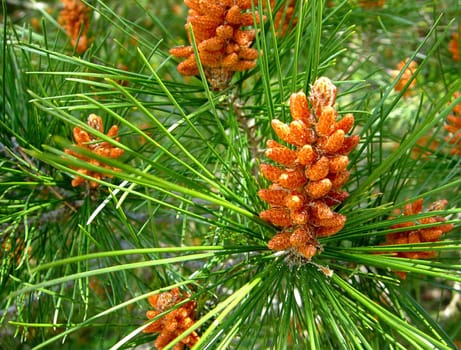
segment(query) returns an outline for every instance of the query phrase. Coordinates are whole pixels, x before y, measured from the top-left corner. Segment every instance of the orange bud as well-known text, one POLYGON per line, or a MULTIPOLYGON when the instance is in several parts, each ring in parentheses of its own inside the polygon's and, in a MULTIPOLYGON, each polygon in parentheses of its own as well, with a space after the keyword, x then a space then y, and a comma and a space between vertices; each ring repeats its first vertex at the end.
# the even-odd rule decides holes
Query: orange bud
POLYGON ((88 148, 89 146, 90 145, 86 144, 91 142, 91 139, 88 133, 85 131, 77 127, 76 126, 73 130, 73 136, 75 140, 80 147, 88 148))
POLYGON ((309 196, 315 199, 317 199, 326 196, 331 189, 332 187, 332 183, 328 178, 317 181, 311 181, 305 188, 306 191, 309 196))
POLYGON ((275 235, 274 235, 268 243, 268 248, 275 251, 285 250, 291 248, 290 237, 291 237, 291 233, 287 232, 282 232, 275 235))
POLYGON ((421 212, 423 208, 423 201, 424 201, 421 197, 413 202, 409 203, 404 206, 404 215, 407 215, 405 216, 416 214, 421 212))
POLYGON ((307 245, 311 242, 312 238, 312 234, 307 227, 302 227, 295 230, 290 237, 290 241, 291 245, 298 248, 307 245))
POLYGON ((251 69, 255 67, 256 66, 256 62, 249 60, 241 60, 234 66, 232 68, 233 71, 243 71, 251 69))
POLYGON ((194 17, 188 16, 188 22, 185 26, 186 31, 189 32, 189 25, 192 25, 193 30, 196 42, 201 42, 205 40, 209 39, 215 35, 217 27, 221 24, 219 18, 214 18, 207 16, 192 16, 194 17))
POLYGON ((329 154, 335 153, 339 150, 340 150, 343 145, 345 139, 345 135, 343 130, 339 129, 334 132, 334 133, 322 140, 321 144, 320 145, 323 149, 326 152, 331 153, 329 154))
POLYGON ((273 119, 271 122, 271 125, 274 131, 277 135, 278 137, 284 141, 289 143, 290 137, 290 129, 288 125, 284 123, 277 119, 273 119))
POLYGON ((202 1, 198 0, 184 0, 184 4, 191 9, 195 10, 196 11, 201 11, 200 2, 202 1))
POLYGON ((177 69, 179 73, 185 76, 190 76, 197 75, 199 74, 199 70, 194 56, 190 57, 184 61, 178 64, 177 69))
POLYGON ((238 57, 243 60, 256 60, 258 57, 258 52, 256 49, 252 48, 243 47, 239 50, 238 55, 238 57))
POLYGON ((288 166, 294 166, 297 159, 297 153, 294 151, 286 147, 281 145, 272 139, 267 142, 267 147, 270 147, 266 150, 265 154, 267 157, 283 165, 288 166))
POLYGON ((408 235, 408 243, 412 244, 419 243, 421 242, 421 238, 419 232, 417 231, 411 231, 408 235))
POLYGON ((261 164, 260 167, 263 176, 272 182, 277 182, 279 178, 282 174, 283 170, 275 166, 274 166, 267 164, 261 164))
POLYGON ((428 211, 432 211, 443 210, 447 206, 448 202, 446 199, 442 199, 434 202, 429 206, 428 211))
POLYGON ((297 248, 298 251, 302 256, 308 260, 312 260, 311 259, 316 253, 317 249, 315 245, 313 244, 307 244, 307 245, 300 247, 297 248))
POLYGON ((291 122, 289 126, 289 140, 288 142, 294 145, 302 147, 307 144, 311 144, 316 141, 316 136, 313 130, 306 125, 303 121, 299 120, 294 120, 296 121, 291 122))
POLYGON ((285 227, 291 226, 292 222, 290 216, 290 212, 288 209, 281 207, 275 207, 261 212, 260 214, 260 218, 273 224, 274 225, 278 226, 285 227))
POLYGON ((349 160, 348 156, 342 155, 338 155, 340 156, 336 156, 329 159, 329 171, 332 173, 337 173, 346 170, 349 160))
POLYGON ((255 31, 253 30, 244 30, 238 29, 234 31, 233 38, 233 39, 237 45, 238 43, 239 49, 245 47, 249 47, 255 38, 255 31))
MULTIPOLYGON (((461 127, 461 118, 457 116, 453 115, 448 115, 447 118, 447 122, 450 124, 452 124, 457 128, 461 127)), ((454 111, 457 106, 452 110, 454 111)), ((460 113, 461 115, 461 112, 460 113)))
MULTIPOLYGON (((450 231, 454 228, 454 224, 443 224, 438 226, 437 225, 437 229, 441 230, 444 233, 446 233, 450 231)), ((438 220, 441 221, 446 221, 444 220, 438 220)))
POLYGON ((317 133, 321 136, 328 136, 332 134, 335 129, 336 112, 334 108, 330 107, 324 107, 321 111, 321 113, 318 119, 317 125, 316 128, 317 133))
POLYGON ((228 68, 230 69, 238 64, 239 60, 237 53, 231 53, 224 57, 221 63, 224 68, 228 68))
POLYGON ((311 208, 310 209, 312 214, 318 219, 329 219, 333 218, 334 214, 334 213, 331 209, 325 202, 320 200, 321 201, 316 201, 311 204, 311 208))
POLYGON ((421 229, 419 233, 420 233, 421 240, 425 242, 435 242, 440 240, 440 238, 444 232, 442 230, 435 228, 429 228, 425 229, 421 229))
POLYGON ((334 226, 330 227, 320 227, 316 229, 316 236, 319 237, 326 237, 331 236, 339 232, 343 227, 344 226, 334 226))
POLYGON ((212 37, 212 38, 202 41, 198 46, 199 51, 204 50, 209 51, 213 51, 211 52, 222 50, 225 44, 225 40, 221 38, 217 37, 212 37))
POLYGON ((317 156, 316 152, 313 149, 311 145, 304 145, 298 152, 298 160, 301 165, 309 165, 314 161, 317 156))
MULTIPOLYGON (((226 22, 235 25, 242 25, 243 21, 243 14, 241 13, 241 9, 238 5, 233 5, 228 11, 225 18, 226 22)), ((247 25, 251 25, 253 23, 251 23, 247 25)))
POLYGON ((307 125, 311 125, 311 113, 306 96, 303 92, 299 92, 291 95, 289 104, 290 106, 290 111, 291 115, 294 120, 301 120, 307 125))
POLYGON ((334 174, 333 174, 330 176, 329 177, 332 183, 332 187, 335 189, 339 189, 341 187, 348 181, 350 176, 350 172, 348 170, 344 170, 344 171, 334 174))
POLYGON ((223 58, 223 54, 219 52, 214 52, 202 50, 199 53, 200 60, 202 64, 203 65, 214 68, 220 67, 223 58))
POLYGON ((339 227, 339 226, 343 227, 346 221, 346 217, 345 216, 335 212, 333 212, 333 214, 331 218, 323 219, 316 220, 316 225, 323 227, 339 227))
POLYGON ((214 1, 199 1, 200 5, 200 11, 205 14, 219 18, 220 17, 224 15, 225 11, 225 7, 221 6, 221 5, 214 1))
POLYGON ((291 217, 293 224, 300 225, 304 225, 308 223, 310 218, 309 211, 305 209, 301 208, 303 209, 292 210, 291 213, 291 217))
POLYGON ((194 51, 192 46, 180 46, 172 48, 169 51, 170 54, 176 57, 180 57, 185 58, 189 57, 189 56, 194 54, 194 51))
POLYGON ((360 136, 356 135, 352 135, 354 136, 347 137, 344 139, 343 146, 337 152, 337 153, 342 154, 346 154, 356 147, 359 142, 360 138, 360 136))
MULTIPOLYGON (((114 125, 108 130, 107 135, 108 136, 117 140, 118 142, 119 138, 117 137, 113 137, 116 136, 118 133, 118 126, 116 125, 114 125)), ((108 146, 109 144, 106 142, 103 143, 108 146)))
POLYGON ((290 209, 293 210, 297 210, 301 208, 305 205, 305 199, 303 195, 299 193, 294 193, 287 195, 284 198, 284 205, 290 209))
POLYGON ((277 183, 284 187, 288 189, 296 189, 304 185, 307 181, 306 177, 301 169, 286 169, 279 177, 277 183))
POLYGON ((306 176, 312 181, 316 181, 320 180, 324 178, 328 175, 329 171, 329 161, 327 157, 323 156, 319 159, 319 160, 306 170, 306 176))
POLYGON ((336 128, 339 129, 343 130, 346 133, 350 132, 354 124, 354 117, 351 113, 347 114, 340 120, 336 123, 336 128))
POLYGON ((93 114, 90 114, 87 120, 87 124, 92 128, 100 132, 104 132, 103 124, 102 119, 100 116, 96 116, 98 115, 91 113, 93 114))
POLYGON ((335 102, 337 90, 335 85, 331 81, 331 80, 325 77, 319 77, 314 83, 312 87, 310 96, 312 105, 316 110, 320 107, 324 107, 333 106, 335 102))
POLYGON ((217 27, 216 31, 216 35, 220 38, 227 40, 233 37, 234 30, 232 26, 225 24, 217 27))
POLYGON ((259 197, 263 200, 272 205, 279 206, 283 206, 285 202, 285 198, 287 195, 287 191, 285 190, 262 189, 261 189, 258 192, 259 197))

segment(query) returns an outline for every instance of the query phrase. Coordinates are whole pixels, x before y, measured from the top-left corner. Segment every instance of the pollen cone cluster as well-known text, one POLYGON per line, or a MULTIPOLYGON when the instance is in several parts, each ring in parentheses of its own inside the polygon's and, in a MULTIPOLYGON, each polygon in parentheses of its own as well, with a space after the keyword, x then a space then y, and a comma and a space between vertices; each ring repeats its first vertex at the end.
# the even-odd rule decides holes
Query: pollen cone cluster
POLYGON ((456 32, 452 34, 452 38, 449 43, 449 47, 448 48, 451 54, 452 54, 453 60, 458 61, 459 61, 459 47, 458 43, 459 39, 459 33, 461 32, 461 28, 460 27, 460 32, 456 33, 456 32))
POLYGON ((63 10, 59 14, 58 22, 65 30, 70 39, 71 45, 74 46, 77 53, 83 53, 88 49, 89 41, 87 34, 89 26, 89 18, 88 14, 90 9, 85 4, 79 0, 61 0, 64 6, 63 10))
MULTIPOLYGON (((189 27, 192 27, 200 61, 204 69, 205 74, 213 90, 221 90, 228 85, 235 71, 244 71, 255 67, 258 51, 250 47, 255 37, 255 31, 251 29, 242 29, 253 26, 255 17, 258 21, 258 15, 252 13, 252 0, 184 0, 185 5, 189 7, 189 11, 185 27, 189 37, 189 42, 193 43, 189 34, 189 27)), ((183 46, 170 49, 170 53, 174 56, 187 59, 178 65, 177 69, 182 75, 189 76, 198 75, 199 71, 194 51, 192 46, 183 46)), ((254 1, 255 6, 258 1, 254 1)))
POLYGON ((359 136, 345 136, 353 128, 354 118, 350 113, 337 121, 337 112, 333 107, 336 96, 336 86, 327 78, 321 77, 313 85, 309 99, 311 107, 305 94, 301 92, 292 94, 290 98, 290 110, 293 121, 289 124, 285 124, 278 120, 272 120, 272 128, 280 139, 295 147, 291 148, 272 140, 267 141, 266 156, 280 165, 261 164, 262 175, 273 183, 270 187, 259 191, 260 198, 270 204, 270 209, 260 212, 260 217, 282 229, 268 242, 268 247, 275 251, 285 250, 309 260, 315 255, 319 246, 317 238, 334 235, 343 228, 346 220, 345 216, 335 212, 332 207, 338 205, 348 197, 348 192, 340 190, 349 178, 350 174, 347 168, 349 160, 348 153, 359 143, 359 136))
MULTIPOLYGON (((430 216, 432 217, 419 218, 416 223, 414 220, 390 226, 393 229, 409 227, 407 231, 396 232, 388 234, 383 245, 413 244, 425 242, 435 242, 440 240, 442 234, 449 232, 453 228, 454 224, 441 224, 433 227, 419 228, 421 229, 416 228, 418 224, 430 224, 443 223, 445 218, 438 216, 430 216)), ((438 253, 435 251, 423 251, 417 252, 398 252, 394 253, 394 256, 415 259, 427 259, 435 257, 438 253)), ((405 216, 415 215, 421 213, 423 209, 423 199, 420 199, 408 204, 404 207, 403 214, 405 216)), ((440 200, 431 204, 427 211, 443 210, 448 203, 446 200, 440 200)), ((406 274, 402 272, 398 272, 400 277, 405 278, 406 274)), ((400 214, 399 210, 396 214, 400 214)))
MULTIPOLYGON (((450 152, 451 154, 461 156, 461 103, 457 105, 452 110, 453 114, 448 115, 447 119, 447 123, 444 127, 446 131, 447 131, 451 134, 446 137, 446 141, 448 141, 453 147, 450 152)), ((461 92, 457 92, 454 96, 455 99, 461 96, 461 92)))
MULTIPOLYGON (((396 85, 394 86, 394 90, 398 92, 402 91, 407 83, 412 77, 416 70, 418 65, 415 61, 411 61, 407 68, 403 73, 396 85)), ((407 61, 402 61, 397 64, 397 69, 391 71, 393 79, 394 79, 398 76, 405 65, 406 65, 407 61)), ((405 91, 404 96, 406 97, 412 94, 412 90, 416 84, 416 78, 409 85, 405 91)))
MULTIPOLYGON (((296 23, 296 19, 294 17, 295 12, 296 0, 285 0, 282 5, 275 14, 274 19, 274 26, 276 31, 278 35, 283 36, 292 28, 293 28, 296 23)), ((273 11, 275 10, 277 0, 270 0, 270 6, 273 11)), ((263 7, 267 7, 265 0, 263 3, 263 7)))
POLYGON ((418 139, 415 145, 412 150, 411 155, 413 159, 419 159, 417 158, 426 159, 429 157, 434 154, 439 146, 439 143, 433 136, 429 135, 424 135, 418 139))
MULTIPOLYGON (((78 147, 86 150, 96 155, 109 158, 119 158, 124 152, 122 149, 118 148, 107 142, 102 141, 95 136, 77 127, 73 128, 73 135, 78 147)), ((119 170, 79 152, 78 149, 65 149, 65 153, 74 156, 93 165, 112 170, 119 170)), ((94 114, 90 114, 87 122, 90 127, 102 133, 104 132, 102 118, 94 114)), ((83 168, 75 168, 81 174, 90 176, 100 180, 104 177, 111 177, 110 175, 106 175, 83 168)), ((117 141, 120 139, 117 137, 118 131, 118 127, 114 124, 108 131, 107 136, 113 138, 117 141)), ((72 181, 72 186, 77 186, 85 182, 87 180, 77 175, 72 181)), ((94 181, 90 181, 90 188, 96 188, 99 184, 94 181)))
MULTIPOLYGON (((142 331, 146 333, 160 333, 154 343, 155 349, 161 350, 174 339, 188 329, 195 323, 193 314, 195 310, 196 305, 194 301, 190 301, 173 310, 152 323, 142 331)), ((174 288, 169 292, 165 292, 151 296, 147 299, 154 310, 147 311, 146 315, 148 319, 152 319, 158 315, 168 310, 178 303, 189 297, 188 293, 182 296, 178 288, 174 288)), ((182 350, 185 344, 190 347, 195 345, 199 338, 195 331, 181 340, 179 343, 174 346, 173 350, 182 350)))

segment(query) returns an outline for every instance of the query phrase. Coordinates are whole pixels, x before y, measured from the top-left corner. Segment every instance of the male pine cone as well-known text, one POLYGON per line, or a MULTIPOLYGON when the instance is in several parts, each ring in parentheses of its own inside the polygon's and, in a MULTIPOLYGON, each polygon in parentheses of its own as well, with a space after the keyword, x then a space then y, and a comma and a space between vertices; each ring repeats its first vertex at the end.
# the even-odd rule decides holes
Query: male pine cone
POLYGON ((282 167, 262 163, 261 168, 262 175, 273 183, 270 187, 259 191, 260 198, 270 204, 270 209, 261 212, 259 217, 282 229, 268 243, 268 247, 275 251, 285 250, 309 260, 315 255, 320 245, 317 238, 334 235, 344 227, 346 217, 334 211, 332 207, 338 205, 348 197, 348 193, 340 189, 349 179, 350 174, 347 168, 349 162, 348 153, 359 143, 359 136, 345 136, 354 126, 354 118, 352 114, 348 114, 336 122, 337 112, 333 107, 336 97, 336 87, 328 78, 320 77, 313 85, 309 99, 312 109, 310 108, 306 95, 302 92, 292 94, 290 98, 290 111, 293 121, 289 124, 285 124, 278 120, 272 120, 272 127, 279 138, 296 148, 292 149, 272 140, 267 141, 266 156, 282 167))
MULTIPOLYGON (((198 55, 205 74, 213 90, 221 90, 227 87, 235 71, 244 71, 255 67, 258 51, 251 46, 255 38, 255 30, 249 28, 259 21, 259 15, 252 12, 252 0, 184 0, 185 5, 189 8, 187 23, 185 27, 188 32, 189 41, 192 45, 192 39, 189 32, 191 25, 197 47, 198 55)), ((178 65, 177 69, 183 75, 188 76, 199 75, 199 70, 193 47, 189 45, 172 48, 170 52, 173 56, 187 59, 178 65)), ((258 1, 254 1, 255 6, 258 1)))

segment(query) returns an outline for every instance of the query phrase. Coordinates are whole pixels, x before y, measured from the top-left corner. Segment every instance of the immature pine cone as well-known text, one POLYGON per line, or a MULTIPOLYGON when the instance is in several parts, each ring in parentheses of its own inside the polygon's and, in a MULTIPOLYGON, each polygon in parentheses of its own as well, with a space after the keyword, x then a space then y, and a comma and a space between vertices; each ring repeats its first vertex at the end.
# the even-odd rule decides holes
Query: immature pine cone
POLYGON ((337 112, 333 107, 336 96, 336 87, 328 78, 322 77, 314 82, 309 99, 313 110, 309 109, 308 100, 303 92, 292 94, 290 98, 290 110, 293 121, 288 125, 278 120, 272 120, 272 127, 279 138, 296 147, 291 149, 273 140, 267 142, 266 156, 283 166, 281 167, 265 164, 261 165, 261 174, 273 183, 270 187, 259 191, 260 198, 269 203, 271 208, 260 213, 260 217, 283 229, 268 242, 268 247, 275 251, 288 250, 297 255, 309 260, 315 255, 319 244, 316 238, 334 235, 343 228, 347 217, 335 212, 331 207, 338 205, 348 197, 348 193, 340 189, 348 181, 350 173, 347 169, 349 159, 347 155, 359 142, 359 136, 344 136, 353 128, 354 120, 353 114, 348 114, 336 122, 337 112))
MULTIPOLYGON (((385 242, 381 245, 414 244, 424 242, 434 242, 439 241, 442 234, 446 233, 453 229, 454 225, 452 224, 442 224, 432 227, 418 229, 415 227, 419 224, 426 224, 443 223, 445 218, 438 216, 434 216, 418 219, 417 222, 410 221, 390 226, 393 229, 409 227, 409 231, 404 231, 387 234, 385 242)), ((412 252, 396 252, 392 255, 399 257, 414 259, 427 259, 435 257, 438 253, 435 251, 426 251, 412 252)), ((423 199, 419 199, 404 206, 403 215, 408 216, 421 213, 423 208, 423 199)), ((433 202, 427 211, 441 210, 445 208, 448 203, 445 199, 433 202)), ((406 277, 405 273, 400 271, 396 273, 402 278, 406 277)), ((399 210, 396 214, 400 214, 399 210)))
MULTIPOLYGON (((185 27, 189 37, 189 42, 193 43, 189 34, 189 26, 191 24, 197 46, 200 61, 204 69, 205 74, 213 90, 221 90, 227 86, 235 71, 244 71, 255 67, 258 51, 250 47, 255 37, 255 30, 240 28, 252 26, 254 22, 254 16, 259 21, 259 16, 251 12, 252 0, 184 0, 185 5, 190 8, 185 27)), ((198 75, 199 71, 194 51, 192 46, 183 46, 170 49, 170 54, 177 57, 187 58, 176 67, 182 75, 189 76, 198 75)))
MULTIPOLYGON (((278 10, 275 14, 274 19, 274 24, 275 30, 277 34, 283 37, 286 33, 294 27, 297 21, 294 17, 296 2, 296 0, 286 0, 278 10)), ((270 0, 270 6, 273 12, 275 10, 277 0, 270 0)), ((267 6, 264 0, 263 5, 265 9, 267 6)))
MULTIPOLYGON (((155 349, 161 350, 174 339, 188 329, 195 323, 194 318, 194 311, 196 305, 194 301, 189 301, 180 307, 168 313, 152 323, 143 330, 144 333, 160 333, 154 343, 155 349)), ((182 296, 178 288, 174 288, 169 292, 165 292, 148 297, 149 304, 155 309, 146 312, 147 319, 152 319, 161 313, 171 308, 178 303, 189 297, 188 293, 182 296)), ((194 331, 175 345, 174 350, 182 350, 185 344, 190 347, 194 346, 199 339, 198 334, 194 331)))
POLYGON ((427 159, 429 157, 434 154, 439 146, 439 142, 431 135, 424 135, 418 139, 411 152, 411 156, 414 160, 419 158, 423 159, 427 159))
MULTIPOLYGON (((98 140, 95 136, 77 127, 73 128, 73 135, 78 146, 99 156, 110 158, 119 158, 124 152, 122 149, 118 148, 107 142, 98 140)), ((89 159, 87 156, 80 153, 75 149, 65 149, 64 152, 85 161, 91 164, 97 166, 112 170, 119 170, 90 157, 89 159)), ((87 122, 90 127, 102 133, 104 132, 102 118, 94 114, 90 114, 87 122)), ((83 168, 75 168, 79 173, 90 176, 97 179, 101 179, 104 177, 111 177, 111 175, 106 175, 83 168)), ((113 138, 117 141, 120 139, 117 137, 118 131, 118 127, 114 124, 108 131, 107 136, 113 138)), ((87 180, 77 175, 72 181, 72 186, 77 186, 85 182, 87 180)), ((90 181, 90 187, 95 188, 100 185, 94 181, 90 181)))
MULTIPOLYGON (((453 60, 458 61, 459 61, 459 47, 458 43, 459 37, 459 31, 457 34, 456 32, 452 34, 452 38, 449 43, 449 47, 448 48, 451 54, 452 54, 453 60)), ((461 31, 461 26, 460 28, 460 33, 461 31)))
MULTIPOLYGON (((398 92, 402 91, 407 83, 412 77, 418 66, 415 61, 411 61, 411 62, 407 68, 403 73, 396 85, 394 86, 394 90, 398 92)), ((393 79, 395 79, 408 61, 402 61, 397 64, 397 69, 391 71, 393 79)), ((410 96, 412 94, 412 90, 416 84, 416 78, 410 84, 404 94, 404 97, 410 96)))
MULTIPOLYGON (((446 137, 446 141, 448 141, 453 147, 450 152, 451 154, 461 156, 461 103, 457 105, 452 110, 453 114, 448 115, 447 119, 447 123, 444 127, 446 131, 448 131, 451 135, 446 137)), ((461 92, 457 92, 453 95, 455 99, 461 96, 461 92)))
POLYGON ((88 48, 89 44, 89 40, 87 36, 89 25, 89 21, 88 14, 90 10, 86 5, 79 0, 60 0, 64 6, 63 10, 59 14, 58 22, 65 30, 70 39, 71 45, 76 48, 76 52, 80 54, 85 52, 88 48))

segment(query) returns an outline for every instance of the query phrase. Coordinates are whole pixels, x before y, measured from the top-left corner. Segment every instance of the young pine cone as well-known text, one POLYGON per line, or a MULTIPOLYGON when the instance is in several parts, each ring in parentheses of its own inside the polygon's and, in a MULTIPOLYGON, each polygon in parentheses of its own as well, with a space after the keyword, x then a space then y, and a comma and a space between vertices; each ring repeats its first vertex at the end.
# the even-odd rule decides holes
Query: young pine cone
POLYGON ((90 10, 84 3, 79 0, 61 0, 64 6, 63 10, 59 13, 58 22, 65 30, 70 39, 71 44, 75 49, 77 53, 82 54, 88 49, 89 41, 87 34, 89 26, 89 19, 88 14, 90 10))
MULTIPOLYGON (((415 72, 418 66, 415 61, 411 61, 410 63, 401 76, 399 80, 395 86, 394 85, 394 90, 398 92, 402 91, 415 72)), ((394 80, 398 76, 405 65, 406 65, 407 61, 402 61, 398 63, 396 70, 392 70, 391 73, 394 80)), ((413 79, 407 88, 403 96, 407 97, 411 95, 416 84, 416 79, 413 79)))
MULTIPOLYGON (((194 313, 196 305, 194 301, 190 301, 166 314, 149 325, 142 331, 145 333, 160 333, 154 343, 155 349, 161 350, 173 340, 187 330, 195 323, 194 318, 194 313)), ((180 302, 189 297, 188 293, 182 296, 178 288, 174 288, 169 292, 165 292, 148 297, 149 304, 155 309, 146 312, 146 318, 152 319, 161 313, 171 308, 180 302)), ((199 339, 198 334, 194 331, 180 341, 173 349, 176 350, 182 350, 185 345, 192 347, 199 339)))
POLYGON ((461 26, 458 33, 456 33, 456 32, 452 34, 452 37, 449 43, 448 49, 452 55, 453 60, 455 61, 459 61, 459 43, 458 45, 459 37, 459 33, 461 33, 461 26))
MULTIPOLYGON (((251 13, 252 5, 252 0, 184 0, 185 5, 190 8, 185 27, 189 37, 189 42, 193 43, 188 30, 191 25, 197 47, 200 61, 208 80, 213 90, 221 90, 227 87, 235 71, 244 71, 255 67, 258 51, 250 47, 255 39, 255 31, 247 28, 253 26, 255 20, 259 21, 259 15, 251 13)), ((180 63, 177 68, 182 75, 189 76, 198 75, 199 71, 193 47, 189 46, 174 47, 169 52, 174 56, 187 59, 180 63)))
MULTIPOLYGON (((118 148, 107 142, 99 140, 93 135, 77 127, 73 128, 73 135, 78 147, 91 152, 96 155, 115 159, 120 157, 124 152, 122 149, 118 148)), ((66 153, 91 164, 97 166, 112 170, 119 170, 103 163, 96 159, 87 156, 79 152, 78 149, 65 149, 65 154, 66 153)), ((94 114, 90 114, 87 122, 90 127, 102 133, 104 132, 102 118, 94 114)), ((110 177, 112 176, 103 174, 83 168, 75 168, 79 173, 90 176, 97 179, 101 179, 104 177, 110 177)), ((107 136, 113 138, 117 141, 120 139, 117 137, 118 131, 118 127, 114 124, 108 131, 107 136)), ((77 175, 72 181, 72 186, 75 187, 83 183, 87 180, 77 175)), ((95 188, 100 185, 95 181, 90 181, 90 187, 95 188)))
MULTIPOLYGON (((447 131, 451 134, 444 139, 449 142, 453 147, 450 152, 451 154, 461 156, 461 103, 457 105, 452 110, 453 114, 448 115, 447 119, 447 123, 444 127, 446 131, 447 131)), ((453 95, 455 99, 461 96, 461 92, 458 92, 453 95)))
MULTIPOLYGON (((418 222, 420 224, 428 224, 443 223, 445 218, 438 216, 432 216, 418 219, 417 222, 413 221, 404 222, 399 224, 391 225, 391 229, 403 228, 408 227, 408 230, 387 234, 385 242, 381 245, 415 244, 425 242, 434 242, 439 241, 442 235, 453 229, 454 225, 452 224, 441 224, 436 226, 417 229, 418 222)), ((399 257, 414 259, 427 259, 435 257, 438 253, 435 251, 409 251, 407 252, 396 252, 392 255, 399 257)), ((415 215, 421 213, 423 209, 423 199, 419 199, 404 206, 403 216, 415 215)), ((428 211, 443 210, 448 203, 446 200, 440 200, 431 204, 428 211)), ((400 271, 396 273, 404 279, 407 275, 403 272, 400 271)), ((399 210, 396 214, 400 214, 399 210)))
POLYGON ((309 99, 312 109, 309 106, 307 97, 301 92, 292 94, 290 98, 290 110, 293 121, 289 124, 285 124, 278 120, 272 120, 272 128, 280 139, 294 147, 294 150, 271 139, 267 143, 266 156, 281 166, 261 164, 262 175, 273 183, 270 187, 259 191, 259 197, 268 203, 271 208, 260 213, 260 218, 282 228, 268 243, 268 247, 274 251, 287 250, 308 260, 314 256, 319 246, 317 238, 334 235, 343 228, 346 220, 345 216, 335 212, 332 208, 346 199, 349 194, 340 188, 348 181, 350 173, 347 169, 349 161, 348 154, 359 142, 359 136, 347 136, 354 124, 354 118, 350 113, 337 121, 337 112, 333 107, 336 96, 336 87, 328 78, 320 77, 313 85, 309 99))
MULTIPOLYGON (((296 7, 296 0, 285 0, 282 4, 278 9, 273 18, 274 26, 277 35, 282 37, 286 35, 286 33, 293 29, 296 24, 297 20, 294 16, 296 7)), ((277 0, 270 0, 270 7, 274 12, 277 7, 277 0)), ((264 9, 267 7, 267 3, 264 1, 262 4, 264 9)))

